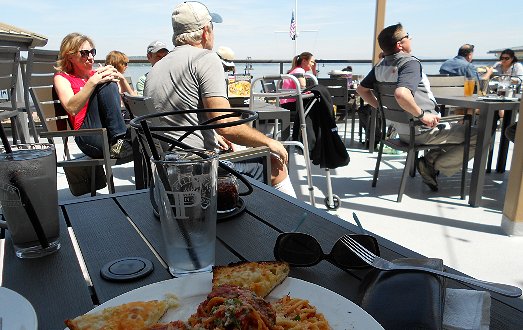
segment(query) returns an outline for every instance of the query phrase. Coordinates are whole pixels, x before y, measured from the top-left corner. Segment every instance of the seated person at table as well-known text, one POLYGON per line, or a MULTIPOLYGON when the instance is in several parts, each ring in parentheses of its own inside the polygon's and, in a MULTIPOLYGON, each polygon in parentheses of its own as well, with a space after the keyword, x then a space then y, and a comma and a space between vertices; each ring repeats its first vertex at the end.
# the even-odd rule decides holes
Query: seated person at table
MULTIPOLYGON (((186 109, 225 109, 230 108, 223 76, 224 72, 222 64, 217 54, 212 51, 215 36, 212 22, 222 22, 221 17, 215 14, 210 14, 206 6, 199 2, 188 1, 177 5, 172 14, 173 40, 176 47, 152 68, 148 75, 145 86, 144 95, 152 98, 156 111, 161 112, 186 109)), ((194 147, 212 150, 219 148, 218 144, 229 147, 231 142, 251 147, 266 146, 277 156, 272 158, 272 185, 277 189, 295 197, 285 164, 289 161, 287 151, 281 143, 266 136, 250 126, 244 125, 221 128, 215 131, 209 130, 197 131, 187 137, 184 142, 194 147)), ((224 113, 217 112, 198 115, 194 113, 161 118, 171 125, 197 125, 210 117, 215 117, 224 113)), ((263 164, 256 162, 235 163, 235 169, 244 174, 261 179, 263 171, 263 164)), ((184 133, 172 132, 176 138, 184 133)))
MULTIPOLYGON (((495 64, 493 68, 497 70, 497 74, 502 75, 508 75, 516 77, 523 79, 523 66, 518 60, 518 59, 515 55, 514 51, 510 49, 506 49, 501 52, 500 57, 500 61, 495 64)), ((517 84, 522 82, 520 80, 514 79, 513 83, 517 84)))
MULTIPOLYGON (((296 74, 302 91, 306 88, 306 79, 303 75, 310 70, 316 77, 317 73, 316 68, 316 63, 313 55, 309 52, 302 52, 302 53, 293 57, 291 68, 287 73, 290 74, 296 74)), ((284 98, 280 100, 280 106, 286 109, 293 111, 293 115, 296 110, 296 98, 284 98)), ((293 80, 289 79, 284 79, 282 85, 282 89, 295 89, 296 86, 293 80)))
MULTIPOLYGON (((117 84, 117 70, 112 66, 104 66, 93 70, 94 57, 96 53, 94 43, 89 37, 76 33, 71 33, 64 38, 61 44, 56 68, 58 72, 54 76, 54 87, 62 106, 67 111, 73 130, 106 127, 110 146, 111 158, 127 158, 132 155, 132 148, 129 142, 125 139, 126 131, 126 126, 120 110, 120 97, 117 84)), ((74 139, 81 151, 90 157, 99 158, 103 157, 102 147, 103 143, 100 136, 79 136, 74 139)))
MULTIPOLYGON (((422 122, 425 126, 421 126, 415 138, 416 143, 423 144, 439 144, 445 142, 464 142, 464 125, 457 123, 448 126, 439 124, 440 115, 434 98, 430 90, 427 77, 423 71, 421 63, 418 59, 411 55, 411 40, 408 33, 404 32, 403 26, 399 23, 382 29, 378 37, 379 46, 383 51, 385 56, 370 72, 361 82, 357 89, 358 94, 373 107, 378 108, 378 102, 372 91, 375 82, 388 82, 397 83, 395 98, 404 110, 422 122)), ((437 174, 441 173, 446 176, 450 176, 459 171, 462 165, 463 153, 463 146, 454 146, 443 149, 432 149, 425 153, 425 157, 420 158, 418 164, 418 170, 424 182, 434 191, 438 190, 437 174)), ((409 142, 409 124, 403 124, 392 123, 401 140, 405 142, 409 142)), ((472 158, 476 142, 476 130, 472 128, 470 144, 470 158, 472 158)))
MULTIPOLYGON (((460 47, 458 51, 458 55, 453 58, 449 59, 442 64, 439 70, 440 74, 447 74, 450 76, 460 76, 476 78, 478 77, 478 68, 470 62, 472 62, 474 49, 474 45, 469 44, 465 44, 460 47)), ((486 71, 483 75, 484 78, 488 79, 494 70, 490 67, 486 67, 485 70, 486 71)))
MULTIPOLYGON (((450 76, 463 76, 469 78, 477 78, 479 72, 477 67, 471 63, 473 58, 474 45, 468 44, 463 44, 458 51, 458 55, 453 58, 449 59, 442 64, 439 70, 440 74, 447 74, 450 76)), ((471 114, 473 113, 473 109, 458 108, 453 110, 454 114, 462 114, 466 112, 471 114)), ((481 78, 488 79, 494 70, 490 67, 484 67, 485 72, 481 78)), ((497 113, 493 125, 493 130, 495 130, 497 126, 497 120, 500 114, 497 113)), ((479 110, 475 111, 479 113, 479 110)))
MULTIPOLYGON (((157 62, 167 55, 169 51, 168 50, 166 44, 160 41, 152 41, 147 48, 147 59, 152 67, 157 62)), ((147 73, 138 78, 136 85, 136 90, 138 95, 143 96, 143 94, 145 83, 147 77, 147 73)))
MULTIPOLYGON (((513 50, 510 49, 506 49, 501 52, 500 57, 500 61, 495 64, 494 68, 499 75, 508 75, 513 76, 510 83, 517 85, 521 85, 523 81, 523 65, 519 62, 513 50)), ((510 141, 514 142, 517 123, 517 121, 506 128, 504 134, 510 141)), ((501 113, 503 110, 498 111, 501 113)))
POLYGON ((224 70, 226 75, 230 74, 234 75, 236 67, 235 66, 234 59, 235 55, 233 50, 231 48, 224 46, 220 46, 216 52, 220 59, 221 59, 224 70))
POLYGON ((129 61, 128 57, 123 53, 117 50, 113 50, 106 55, 105 65, 110 65, 117 69, 116 77, 119 79, 118 84, 120 94, 123 94, 125 92, 135 96, 137 95, 136 91, 132 88, 127 80, 124 75, 124 74, 127 69, 129 61))

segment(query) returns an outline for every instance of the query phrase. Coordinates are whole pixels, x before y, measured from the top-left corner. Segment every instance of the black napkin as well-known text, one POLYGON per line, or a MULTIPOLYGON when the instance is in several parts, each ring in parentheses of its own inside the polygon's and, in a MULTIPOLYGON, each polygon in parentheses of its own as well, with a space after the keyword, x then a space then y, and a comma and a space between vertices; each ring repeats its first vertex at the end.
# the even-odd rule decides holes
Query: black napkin
MULTIPOLYGON (((363 280, 360 287, 360 306, 377 320, 386 330, 402 329, 442 329, 445 293, 445 278, 423 272, 401 271, 381 271, 374 269, 363 280)), ((403 258, 392 261, 397 264, 427 267, 443 271, 443 260, 431 258, 419 259, 403 258)))

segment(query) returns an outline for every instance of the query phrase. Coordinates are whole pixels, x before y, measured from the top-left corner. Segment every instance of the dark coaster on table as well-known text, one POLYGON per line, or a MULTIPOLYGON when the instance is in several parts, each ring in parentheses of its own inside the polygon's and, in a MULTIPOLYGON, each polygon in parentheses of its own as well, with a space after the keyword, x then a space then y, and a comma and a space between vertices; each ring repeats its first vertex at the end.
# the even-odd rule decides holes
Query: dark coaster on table
POLYGON ((127 257, 122 259, 114 260, 109 262, 103 266, 100 272, 102 278, 112 281, 126 281, 138 279, 142 278, 148 275, 153 271, 154 267, 151 261, 147 259, 142 258, 138 257, 127 257))
POLYGON ((237 204, 235 208, 228 212, 222 213, 218 213, 217 216, 217 222, 221 222, 229 219, 241 213, 245 210, 245 203, 242 198, 239 198, 237 204))

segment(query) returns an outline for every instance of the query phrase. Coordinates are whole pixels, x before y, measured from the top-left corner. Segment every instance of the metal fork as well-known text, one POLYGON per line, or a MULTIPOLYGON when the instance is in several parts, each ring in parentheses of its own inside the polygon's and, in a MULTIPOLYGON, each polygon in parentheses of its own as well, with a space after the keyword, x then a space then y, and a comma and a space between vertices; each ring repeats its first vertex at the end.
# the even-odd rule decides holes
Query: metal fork
POLYGON ((520 288, 513 286, 504 284, 489 282, 472 278, 423 267, 398 265, 395 264, 375 255, 360 244, 348 235, 341 236, 341 241, 352 251, 366 263, 375 268, 385 271, 393 271, 397 270, 410 271, 420 271, 442 276, 465 283, 474 285, 487 290, 509 297, 518 297, 522 295, 522 291, 520 288))

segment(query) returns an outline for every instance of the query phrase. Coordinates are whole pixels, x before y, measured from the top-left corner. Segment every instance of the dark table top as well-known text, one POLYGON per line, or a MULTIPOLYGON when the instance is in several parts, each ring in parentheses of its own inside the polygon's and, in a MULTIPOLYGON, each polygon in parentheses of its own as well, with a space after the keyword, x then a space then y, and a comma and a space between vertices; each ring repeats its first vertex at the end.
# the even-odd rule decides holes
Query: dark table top
MULTIPOLYGON (((87 312, 95 306, 126 292, 142 286, 171 278, 162 259, 162 241, 159 221, 154 217, 146 189, 132 192, 68 201, 60 204, 61 230, 61 249, 57 253, 40 259, 24 260, 16 258, 8 232, 6 236, 2 285, 20 293, 30 301, 37 312, 40 329, 64 329, 63 321, 87 312), (153 262, 154 270, 149 276, 135 281, 119 283, 106 281, 100 275, 100 269, 109 261, 129 256, 146 258, 153 262), (75 254, 68 232, 71 228, 78 242, 82 260, 75 254), (85 263, 91 283, 86 282, 79 266, 85 263)), ((234 218, 218 224, 217 233, 216 264, 221 265, 242 260, 274 260, 273 247, 279 233, 294 230, 311 234, 317 238, 324 251, 330 251, 334 243, 341 235, 360 232, 357 227, 324 211, 287 196, 265 185, 254 182, 254 193, 243 198, 246 204, 246 211, 234 218), (305 212, 308 216, 299 226, 305 212)), ((325 287, 357 303, 359 285, 367 270, 343 271, 325 260, 312 267, 292 269, 290 275, 325 287)), ((523 304, 521 299, 506 298, 492 293, 491 329, 523 329, 523 304)), ((382 256, 388 259, 423 256, 378 236, 382 256)), ((464 287, 449 280, 448 285, 452 287, 464 287)))

